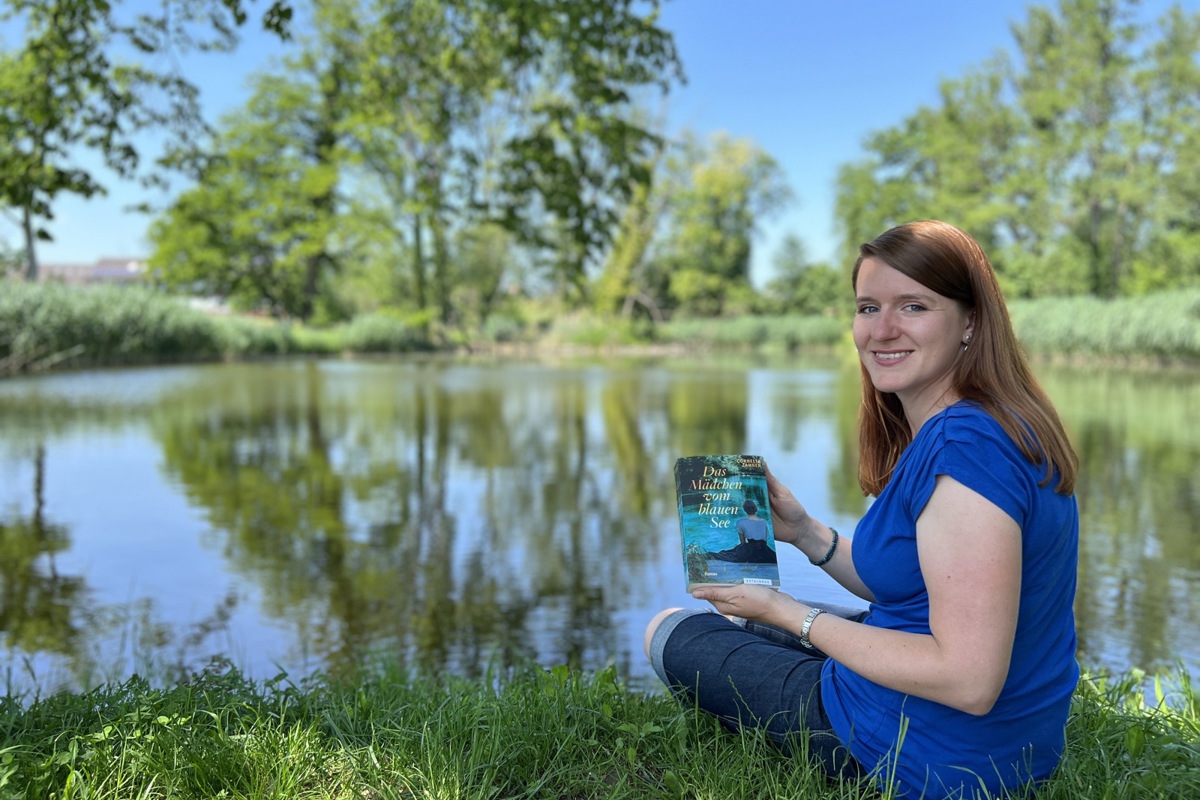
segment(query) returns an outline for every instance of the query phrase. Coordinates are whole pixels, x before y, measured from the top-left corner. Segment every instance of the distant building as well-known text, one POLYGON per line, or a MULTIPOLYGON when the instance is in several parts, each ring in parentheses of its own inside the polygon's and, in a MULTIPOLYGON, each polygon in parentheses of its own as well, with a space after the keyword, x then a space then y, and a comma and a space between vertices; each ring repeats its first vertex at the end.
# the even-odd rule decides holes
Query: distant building
POLYGON ((145 260, 134 258, 106 258, 99 259, 92 264, 66 264, 44 263, 38 266, 38 282, 59 282, 70 285, 109 284, 126 284, 140 281, 145 274, 147 267, 145 260))

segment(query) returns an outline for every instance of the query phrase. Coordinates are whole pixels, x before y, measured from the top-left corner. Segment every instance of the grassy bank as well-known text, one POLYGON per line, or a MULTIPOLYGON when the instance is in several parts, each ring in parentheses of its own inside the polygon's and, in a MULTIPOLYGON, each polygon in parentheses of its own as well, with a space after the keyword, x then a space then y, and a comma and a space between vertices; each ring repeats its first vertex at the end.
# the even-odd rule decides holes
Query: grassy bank
POLYGON ((1200 289, 1104 301, 1091 298, 1071 298, 1032 300, 1011 304, 1011 314, 1015 330, 1026 348, 1036 354, 1059 357, 1077 357, 1124 360, 1177 361, 1200 365, 1200 289))
MULTIPOLYGON (((661 696, 626 691, 610 670, 585 675, 558 668, 548 671, 530 667, 476 683, 411 678, 382 668, 359 681, 343 683, 317 678, 295 687, 282 679, 256 685, 224 666, 167 689, 156 689, 139 679, 81 694, 59 694, 25 705, 10 699, 1 702, 0 796, 7 798, 356 798, 682 798, 801 797, 819 799, 879 797, 866 787, 829 783, 801 762, 785 758, 754 734, 727 734, 712 721, 661 696)), ((1200 709, 1185 675, 1169 705, 1145 707, 1138 675, 1116 681, 1087 677, 1077 692, 1068 728, 1068 752, 1057 776, 1038 796, 1041 800, 1200 797, 1200 709)))
POLYGON ((68 367, 125 365, 234 359, 291 354, 314 354, 404 352, 430 349, 430 343, 413 327, 382 315, 367 315, 336 327, 316 330, 297 324, 254 317, 215 315, 191 307, 183 300, 139 287, 68 287, 56 284, 34 285, 0 281, 0 374, 68 367))
MULTIPOLYGON (((138 287, 74 288, 0 281, 0 375, 57 368, 253 358, 285 354, 395 353, 441 349, 507 347, 636 348, 644 345, 770 352, 788 352, 844 346, 850 320, 827 317, 747 316, 725 319, 677 319, 652 327, 578 312, 547 317, 544 310, 524 321, 516 319, 493 320, 473 338, 385 313, 361 316, 350 322, 319 329, 288 322, 238 316, 216 316, 188 306, 185 301, 138 287)), ((1014 302, 1010 310, 1019 338, 1032 354, 1053 357, 1200 364, 1200 291, 1196 290, 1109 301, 1085 297, 1014 302)))

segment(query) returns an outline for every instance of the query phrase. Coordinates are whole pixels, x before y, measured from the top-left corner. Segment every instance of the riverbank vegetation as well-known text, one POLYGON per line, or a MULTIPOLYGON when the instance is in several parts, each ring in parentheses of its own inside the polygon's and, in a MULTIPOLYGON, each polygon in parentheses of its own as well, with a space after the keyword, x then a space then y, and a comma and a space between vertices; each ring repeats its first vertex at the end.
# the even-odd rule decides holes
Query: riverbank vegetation
MULTIPOLYGON (((376 312, 322 327, 264 317, 211 313, 189 306, 184 300, 143 287, 80 287, 0 281, 0 375, 66 368, 247 359, 282 355, 361 355, 439 351, 490 351, 497 348, 606 350, 663 347, 693 350, 718 349, 769 353, 848 348, 849 314, 749 314, 725 318, 683 317, 653 325, 634 325, 586 311, 555 315, 532 303, 500 322, 496 319, 465 336, 395 314, 376 312)), ((1200 289, 1109 300, 1087 297, 1018 300, 1010 306, 1018 337, 1034 356, 1200 365, 1200 289)))
MULTIPOLYGON (((659 694, 627 690, 610 667, 593 674, 532 667, 494 673, 479 681, 411 677, 383 666, 349 682, 316 677, 295 684, 282 676, 264 683, 252 682, 224 663, 190 679, 161 689, 138 677, 81 694, 62 693, 24 703, 10 697, 0 701, 0 795, 9 798, 356 798, 595 798, 807 797, 815 800, 884 797, 865 786, 831 783, 797 761, 786 758, 756 734, 729 734, 714 721, 659 694)), ((1149 799, 1200 796, 1200 705, 1185 675, 1170 692, 1147 702, 1140 674, 1118 679, 1089 675, 1077 689, 1067 730, 1067 751, 1059 772, 1038 795, 1039 800, 1149 799)))
MULTIPOLYGON (((173 126, 196 117, 194 86, 127 60, 129 51, 156 53, 187 45, 233 46, 238 4, 200 2, 209 13, 181 24, 131 15, 130 3, 20 0, 5 17, 24 26, 26 42, 0 54, 14 106, 2 123, 16 147, 0 152, 0 209, 22 224, 24 248, 0 253, 11 271, 37 278, 36 244, 59 194, 97 195, 104 187, 71 160, 81 142, 98 149, 120 177, 161 181, 182 171, 189 184, 150 220, 146 278, 156 288, 220 299, 235 311, 285 320, 282 340, 273 328, 223 328, 191 351, 203 356, 256 351, 387 351, 510 342, 702 342, 798 346, 835 335, 830 320, 791 328, 796 317, 823 317, 839 307, 857 245, 898 222, 934 216, 960 225, 985 245, 1009 301, 1035 303, 1023 318, 1029 348, 1110 357, 1194 358, 1190 300, 1181 299, 1183 319, 1145 311, 1145 327, 1129 331, 1120 298, 1138 304, 1200 286, 1200 214, 1196 213, 1200 15, 1177 4, 1153 15, 1134 0, 1064 0, 1030 7, 997 54, 938 85, 932 102, 868 135, 860 158, 840 167, 833 225, 842 234, 831 264, 808 259, 802 231, 786 231, 767 260, 757 253, 762 225, 799 195, 773 156, 751 140, 717 132, 670 130, 653 109, 684 79, 687 60, 651 2, 464 0, 416 3, 402 12, 376 0, 279 1, 263 20, 303 28, 278 60, 250 78, 248 100, 209 129, 174 130, 131 86, 154 87, 179 103, 173 126), (138 128, 167 128, 172 149, 153 163, 128 140, 138 128), (56 87, 84 83, 113 106, 107 115, 56 87), (62 39, 87 24, 111 33, 82 43, 62 39), (770 268, 752 281, 752 263, 770 268)), ((42 365, 78 346, 72 342, 27 357, 42 365)), ((97 362, 126 346, 115 342, 94 352, 97 362)))

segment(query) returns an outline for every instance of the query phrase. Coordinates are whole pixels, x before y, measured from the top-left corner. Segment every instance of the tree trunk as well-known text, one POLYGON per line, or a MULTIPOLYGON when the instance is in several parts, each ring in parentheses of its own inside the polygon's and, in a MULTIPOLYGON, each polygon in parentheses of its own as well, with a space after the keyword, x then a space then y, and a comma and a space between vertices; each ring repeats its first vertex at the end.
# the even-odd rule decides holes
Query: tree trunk
POLYGON ((412 266, 414 299, 418 311, 424 311, 426 307, 426 279, 425 274, 421 214, 415 213, 413 217, 413 241, 412 266))
POLYGON ((39 275, 39 267, 36 252, 36 237, 33 225, 33 220, 29 207, 25 206, 22 210, 22 226, 25 243, 26 267, 24 275, 26 282, 37 282, 39 275))
POLYGON ((435 221, 432 225, 432 230, 434 253, 434 288, 439 309, 439 318, 443 324, 450 324, 453 316, 451 304, 449 278, 449 255, 446 242, 445 230, 441 221, 434 215, 435 221))

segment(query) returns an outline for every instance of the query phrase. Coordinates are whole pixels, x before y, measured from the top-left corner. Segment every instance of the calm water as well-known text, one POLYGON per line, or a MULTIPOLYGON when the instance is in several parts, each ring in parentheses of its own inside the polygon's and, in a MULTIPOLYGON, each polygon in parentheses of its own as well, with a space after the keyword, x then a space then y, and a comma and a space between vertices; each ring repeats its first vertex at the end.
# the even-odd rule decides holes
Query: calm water
MULTIPOLYGON (((676 455, 712 452, 760 452, 818 517, 848 532, 866 507, 855 481, 854 428, 858 372, 834 362, 747 365, 675 360, 548 364, 419 360, 369 362, 311 361, 85 372, 0 381, 0 652, 10 691, 27 692, 125 679, 134 670, 166 681, 224 657, 258 679, 340 669, 385 653, 410 665, 478 677, 490 664, 520 658, 596 669, 611 662, 632 686, 655 685, 641 653, 642 626, 662 606, 686 603, 671 476, 676 455)), ((1180 662, 1200 675, 1200 415, 1200 374, 1041 369, 1043 380, 1059 407, 1085 466, 1078 490, 1083 517, 1078 611, 1081 662, 1092 668, 1165 670, 1180 662)), ((849 598, 790 548, 780 549, 784 589, 826 603, 849 598)))

